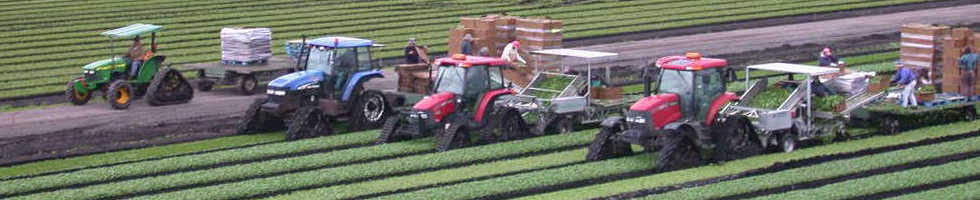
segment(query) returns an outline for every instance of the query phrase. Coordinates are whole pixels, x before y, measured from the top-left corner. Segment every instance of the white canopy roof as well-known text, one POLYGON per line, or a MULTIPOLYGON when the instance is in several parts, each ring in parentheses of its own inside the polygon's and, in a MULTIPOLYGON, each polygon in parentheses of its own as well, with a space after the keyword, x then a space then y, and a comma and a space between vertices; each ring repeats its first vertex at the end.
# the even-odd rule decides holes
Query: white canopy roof
POLYGON ((611 57, 619 55, 616 53, 603 52, 583 50, 569 49, 548 49, 546 50, 531 51, 534 54, 553 55, 562 56, 584 58, 589 59, 607 57, 611 57))
POLYGON ((802 74, 806 74, 810 76, 816 76, 835 73, 839 72, 839 69, 835 68, 804 65, 797 64, 779 63, 766 63, 768 64, 753 65, 747 66, 748 69, 773 71, 791 73, 802 74))

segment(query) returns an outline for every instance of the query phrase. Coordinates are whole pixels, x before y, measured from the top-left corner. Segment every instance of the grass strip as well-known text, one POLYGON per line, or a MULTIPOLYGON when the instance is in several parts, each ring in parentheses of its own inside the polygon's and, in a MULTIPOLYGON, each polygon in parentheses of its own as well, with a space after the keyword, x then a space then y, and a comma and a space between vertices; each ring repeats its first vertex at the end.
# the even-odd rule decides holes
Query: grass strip
POLYGON ((879 175, 832 184, 812 189, 800 190, 754 198, 756 199, 839 199, 852 198, 875 193, 912 187, 937 182, 972 176, 980 175, 980 157, 967 160, 952 162, 943 165, 913 169, 886 174, 879 175))
POLYGON ((980 129, 980 123, 972 122, 961 122, 952 124, 923 128, 905 132, 895 135, 881 136, 865 139, 842 142, 802 149, 788 153, 779 153, 752 157, 719 164, 670 172, 600 184, 525 197, 520 199, 578 199, 603 197, 650 188, 656 188, 712 178, 733 175, 755 169, 767 167, 778 163, 826 155, 859 151, 869 149, 904 144, 929 139, 960 134, 980 129))
MULTIPOLYGON (((417 155, 379 161, 306 171, 203 187, 195 187, 190 189, 148 196, 135 197, 139 199, 235 199, 271 195, 280 192, 318 188, 333 184, 422 171, 478 162, 485 162, 537 152, 542 152, 562 148, 587 144, 592 140, 592 130, 567 134, 541 137, 490 145, 479 146, 438 153, 417 155)), ((92 187, 28 197, 24 199, 71 197, 105 196, 110 193, 114 194, 109 196, 130 194, 134 191, 145 191, 149 188, 165 189, 159 186, 174 185, 165 181, 190 182, 206 182, 213 177, 229 177, 220 173, 235 173, 227 170, 209 172, 190 175, 177 175, 170 178, 138 180, 134 180, 127 184, 115 184, 107 186, 92 187), (160 182, 154 180, 164 180, 160 182)), ((245 164, 238 168, 249 173, 236 173, 240 176, 249 177, 265 172, 256 172, 254 168, 263 167, 279 168, 282 166, 245 164)), ((404 145, 419 145, 431 149, 435 143, 430 140, 414 140, 404 145)), ((377 148, 390 148, 403 149, 408 147, 396 147, 388 145, 381 145, 377 148)), ((352 154, 362 154, 371 153, 367 150, 361 150, 367 152, 349 153, 352 154)))
POLYGON ((423 173, 411 175, 386 178, 380 180, 333 186, 311 190, 293 192, 287 195, 275 196, 270 199, 341 199, 356 198, 363 195, 396 191, 431 185, 451 183, 477 178, 524 171, 563 165, 583 161, 587 150, 581 149, 515 159, 498 161, 489 163, 423 173))
POLYGON ((974 144, 980 143, 980 137, 966 139, 877 154, 792 169, 779 172, 721 182, 704 186, 679 190, 661 194, 648 196, 641 199, 713 199, 758 191, 812 181, 820 180, 893 166, 903 165, 917 161, 980 150, 980 146, 974 144))
POLYGON ((46 173, 76 169, 144 160, 171 156, 206 151, 216 150, 257 144, 278 141, 282 140, 284 137, 282 132, 262 134, 234 136, 180 143, 129 150, 96 154, 92 155, 73 157, 62 159, 36 162, 0 168, 0 179, 7 179, 13 177, 46 173))
MULTIPOLYGON (((619 174, 631 173, 641 171, 652 171, 651 161, 655 157, 651 154, 641 154, 627 157, 605 160, 534 172, 502 177, 486 180, 459 184, 442 187, 384 196, 374 199, 463 199, 486 198, 491 195, 515 192, 549 186, 573 183, 597 179, 619 174)), ((499 197, 488 197, 492 199, 499 197)))
POLYGON ((285 156, 300 153, 368 143, 376 139, 378 131, 366 131, 364 132, 353 133, 288 142, 270 144, 231 150, 177 157, 98 168, 81 170, 67 173, 4 181, 0 181, 0 185, 4 185, 7 187, 0 187, 0 196, 29 193, 33 191, 40 191, 76 185, 83 185, 99 183, 129 177, 137 177, 152 174, 157 174, 191 169, 279 156, 285 156))
POLYGON ((900 196, 887 199, 889 200, 910 200, 933 199, 956 200, 971 200, 980 199, 980 190, 976 190, 980 187, 980 181, 969 182, 925 191, 900 196))

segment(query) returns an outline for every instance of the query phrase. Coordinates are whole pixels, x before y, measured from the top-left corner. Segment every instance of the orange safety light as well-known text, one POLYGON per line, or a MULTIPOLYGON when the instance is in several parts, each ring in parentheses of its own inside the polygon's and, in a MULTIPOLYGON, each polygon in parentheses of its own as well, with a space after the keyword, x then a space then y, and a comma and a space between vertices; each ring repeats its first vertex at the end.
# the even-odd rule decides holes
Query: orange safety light
POLYGON ((466 60, 466 55, 464 54, 453 54, 451 57, 456 60, 466 60))
POLYGON ((697 60, 701 59, 702 56, 701 53, 697 52, 687 52, 686 51, 685 56, 687 59, 697 60))
POLYGON ((688 70, 698 71, 703 69, 703 66, 699 63, 695 63, 691 64, 691 65, 687 67, 687 71, 688 70))
POLYGON ((473 66, 471 65, 473 64, 467 63, 462 63, 458 65, 461 67, 466 68, 473 66))

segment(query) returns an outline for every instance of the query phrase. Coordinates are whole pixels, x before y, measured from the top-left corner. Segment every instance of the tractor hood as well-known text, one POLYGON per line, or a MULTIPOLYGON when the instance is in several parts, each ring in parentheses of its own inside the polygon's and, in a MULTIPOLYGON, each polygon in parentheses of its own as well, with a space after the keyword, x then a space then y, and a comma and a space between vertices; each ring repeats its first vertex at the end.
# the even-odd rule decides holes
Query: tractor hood
POLYGON ((120 58, 116 57, 117 58, 106 59, 93 62, 83 66, 83 70, 97 70, 97 68, 106 66, 110 66, 120 64, 125 64, 125 59, 120 58))
POLYGON ((630 108, 630 110, 637 111, 652 111, 652 110, 664 107, 669 104, 675 104, 678 102, 679 98, 677 94, 670 93, 666 94, 661 94, 649 96, 642 99, 633 104, 630 108))
POLYGON ((296 72, 281 76, 271 81, 268 85, 270 87, 280 88, 284 88, 288 90, 295 90, 299 87, 305 85, 309 83, 316 83, 321 82, 324 78, 325 73, 320 70, 308 70, 304 71, 296 72))
POLYGON ((420 101, 416 103, 413 107, 414 110, 421 110, 430 111, 435 109, 446 104, 450 104, 454 98, 455 94, 448 92, 442 92, 425 97, 420 101))

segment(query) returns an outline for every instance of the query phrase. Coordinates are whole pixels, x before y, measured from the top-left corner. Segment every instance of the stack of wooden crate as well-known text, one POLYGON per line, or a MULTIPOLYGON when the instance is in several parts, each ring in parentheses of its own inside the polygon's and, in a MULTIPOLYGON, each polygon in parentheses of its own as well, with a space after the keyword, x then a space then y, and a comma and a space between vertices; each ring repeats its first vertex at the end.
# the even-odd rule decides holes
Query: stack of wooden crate
POLYGON ((536 67, 540 70, 547 71, 559 71, 560 57, 538 56, 533 56, 528 52, 545 49, 562 48, 562 21, 545 18, 522 18, 517 16, 495 15, 488 15, 480 17, 460 17, 460 25, 450 30, 449 35, 449 55, 463 52, 460 44, 465 34, 471 34, 473 41, 472 51, 474 55, 484 48, 488 49, 488 57, 500 57, 504 47, 512 41, 517 40, 522 44, 518 51, 522 58, 526 60, 528 65, 518 65, 504 71, 504 77, 522 87, 529 83, 536 67))
MULTIPOLYGON (((562 34, 563 22, 560 20, 554 20, 546 18, 523 18, 517 20, 516 35, 517 39, 521 44, 520 51, 522 55, 530 55, 530 51, 536 51, 540 50, 562 48, 562 34)), ((526 56, 525 59, 527 60, 529 67, 535 68, 542 71, 561 71, 561 61, 559 56, 526 56)))
POLYGON ((941 80, 941 74, 937 72, 942 71, 942 62, 943 58, 942 49, 943 39, 950 33, 950 28, 946 26, 939 26, 920 24, 908 24, 901 27, 900 59, 904 62, 906 66, 913 67, 918 69, 925 68, 932 73, 931 80, 941 80))
POLYGON ((399 76, 398 81, 398 91, 403 92, 420 93, 424 93, 428 91, 430 84, 430 78, 429 65, 425 63, 420 63, 418 64, 403 64, 395 66, 399 76))
MULTIPOLYGON (((976 42, 980 39, 980 34, 975 34, 968 28, 954 28, 949 36, 945 37, 945 40, 943 56, 943 65, 945 66, 942 73, 943 77, 942 91, 949 93, 963 93, 966 91, 960 91, 961 87, 960 81, 963 76, 972 76, 977 77, 977 73, 971 74, 961 74, 959 67, 959 59, 962 55, 963 49, 970 45, 975 50, 980 46, 980 42, 976 42)), ((980 83, 974 87, 976 93, 980 93, 980 83)))

